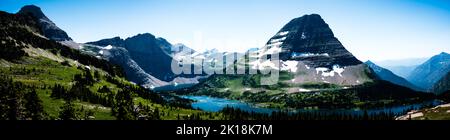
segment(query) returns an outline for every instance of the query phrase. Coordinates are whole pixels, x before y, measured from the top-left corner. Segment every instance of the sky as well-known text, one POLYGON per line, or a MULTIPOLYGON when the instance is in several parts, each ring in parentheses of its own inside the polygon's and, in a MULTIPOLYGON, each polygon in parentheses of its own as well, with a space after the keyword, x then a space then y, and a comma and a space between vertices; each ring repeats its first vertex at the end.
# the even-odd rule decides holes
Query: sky
POLYGON ((441 52, 450 52, 450 0, 444 0, 0 0, 0 10, 12 13, 17 12, 24 5, 33 4, 39 6, 47 16, 61 28, 67 32, 74 41, 81 43, 119 36, 125 38, 141 33, 148 33, 167 39, 171 44, 182 43, 198 51, 203 51, 215 48, 221 51, 243 52, 250 48, 261 47, 287 23, 294 18, 313 13, 320 14, 325 21, 329 24, 335 35, 347 49, 362 61, 370 60, 375 61, 430 57, 441 52))

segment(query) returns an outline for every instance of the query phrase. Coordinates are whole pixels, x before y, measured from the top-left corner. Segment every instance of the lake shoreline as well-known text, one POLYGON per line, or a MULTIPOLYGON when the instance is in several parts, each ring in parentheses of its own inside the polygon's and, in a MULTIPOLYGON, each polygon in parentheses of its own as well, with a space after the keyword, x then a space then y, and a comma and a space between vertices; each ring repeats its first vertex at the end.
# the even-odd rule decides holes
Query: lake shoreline
POLYGON ((384 107, 367 109, 355 108, 321 108, 315 107, 293 108, 269 108, 262 106, 258 105, 258 103, 251 103, 243 101, 231 99, 223 98, 212 97, 204 95, 200 96, 184 95, 179 97, 181 97, 186 99, 190 99, 194 101, 191 105, 194 109, 200 109, 204 111, 213 112, 218 112, 225 107, 229 107, 241 109, 248 112, 263 113, 270 114, 273 112, 287 112, 291 113, 306 112, 313 112, 329 114, 330 113, 337 113, 348 114, 346 113, 355 114, 363 114, 366 110, 369 114, 385 112, 386 113, 404 114, 411 110, 415 110, 420 109, 427 106, 434 106, 439 105, 443 103, 442 101, 436 100, 425 101, 420 103, 401 105, 390 107, 384 107))

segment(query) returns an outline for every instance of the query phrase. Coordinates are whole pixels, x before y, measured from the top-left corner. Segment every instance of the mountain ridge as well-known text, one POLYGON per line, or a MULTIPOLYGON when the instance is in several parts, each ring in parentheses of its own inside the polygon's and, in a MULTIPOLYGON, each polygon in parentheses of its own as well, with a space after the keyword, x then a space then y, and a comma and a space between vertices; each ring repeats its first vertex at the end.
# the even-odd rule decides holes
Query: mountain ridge
POLYGON ((389 70, 377 65, 371 61, 369 59, 368 61, 364 63, 366 64, 371 68, 372 68, 379 78, 382 80, 388 81, 394 84, 410 88, 417 91, 424 91, 424 90, 419 88, 411 83, 405 79, 396 75, 392 72, 389 70))
POLYGON ((412 83, 420 87, 429 91, 432 91, 432 86, 439 80, 447 73, 450 71, 450 54, 449 54, 445 52, 441 52, 441 53, 434 56, 429 59, 425 62, 414 69, 411 73, 406 79, 412 83))

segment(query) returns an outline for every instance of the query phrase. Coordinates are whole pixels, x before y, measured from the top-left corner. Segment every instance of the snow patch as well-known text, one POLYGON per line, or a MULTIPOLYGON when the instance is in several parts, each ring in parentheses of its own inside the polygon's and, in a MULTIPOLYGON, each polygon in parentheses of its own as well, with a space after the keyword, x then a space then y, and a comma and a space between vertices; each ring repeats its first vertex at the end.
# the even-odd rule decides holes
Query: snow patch
POLYGON ((271 38, 270 43, 274 43, 283 41, 287 38, 285 37, 281 37, 283 38, 276 39, 272 39, 271 38))
POLYGON ((274 63, 273 63, 269 60, 265 61, 261 63, 260 60, 256 60, 256 61, 251 62, 248 64, 252 65, 252 69, 260 69, 260 70, 265 68, 268 67, 275 69, 278 69, 278 67, 276 67, 274 63))
POLYGON ((301 39, 306 39, 305 33, 303 32, 302 31, 301 39))
POLYGON ((311 90, 306 89, 302 88, 298 88, 300 89, 297 91, 302 92, 310 92, 311 90))
POLYGON ((108 50, 112 49, 113 46, 109 45, 103 48, 104 49, 108 50))
POLYGON ((328 68, 320 67, 316 68, 315 67, 316 73, 317 74, 319 74, 319 72, 324 72, 328 71, 328 68))
POLYGON ((282 64, 281 70, 283 70, 293 72, 297 72, 297 69, 298 61, 283 61, 282 64))
POLYGON ((342 76, 342 74, 345 70, 345 68, 342 68, 338 65, 334 65, 332 70, 327 69, 329 68, 320 67, 316 68, 316 74, 320 74, 318 73, 321 72, 321 75, 325 77, 333 77, 335 74, 336 72, 341 78, 342 76))
POLYGON ((282 32, 279 32, 278 35, 280 36, 284 36, 288 34, 289 32, 290 31, 286 31, 282 32))
POLYGON ((280 46, 284 43, 282 42, 274 42, 276 43, 271 43, 267 45, 267 47, 278 46, 280 46))
POLYGON ((268 49, 268 50, 263 53, 261 53, 257 56, 260 57, 261 57, 268 54, 273 54, 281 52, 282 48, 281 50, 281 47, 275 46, 268 49))
POLYGON ((102 49, 101 51, 100 49, 99 54, 103 54, 104 53, 102 49))
POLYGON ((329 54, 327 53, 303 53, 293 52, 291 55, 292 58, 296 58, 307 57, 318 57, 320 56, 329 57, 329 54))
POLYGON ((304 66, 308 69, 309 69, 311 68, 307 65, 304 66))

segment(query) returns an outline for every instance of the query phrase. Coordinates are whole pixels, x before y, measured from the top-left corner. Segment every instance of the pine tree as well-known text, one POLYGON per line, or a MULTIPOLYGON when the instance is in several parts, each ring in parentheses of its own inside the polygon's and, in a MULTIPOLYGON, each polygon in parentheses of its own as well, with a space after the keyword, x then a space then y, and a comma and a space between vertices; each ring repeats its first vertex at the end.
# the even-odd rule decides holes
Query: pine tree
POLYGON ((79 111, 72 102, 73 101, 67 100, 69 101, 66 101, 64 105, 60 108, 62 109, 59 113, 59 118, 63 120, 78 120, 80 115, 79 111))
POLYGON ((29 93, 25 94, 25 98, 26 102, 25 107, 27 111, 26 115, 27 117, 32 119, 33 120, 39 120, 43 119, 44 115, 44 111, 43 109, 42 102, 37 95, 36 91, 33 88, 29 93))
POLYGON ((131 93, 127 87, 126 89, 122 90, 117 93, 115 97, 116 101, 115 100, 116 104, 113 107, 113 115, 115 115, 117 120, 133 120, 137 119, 134 116, 134 107, 133 100, 131 96, 131 93))

